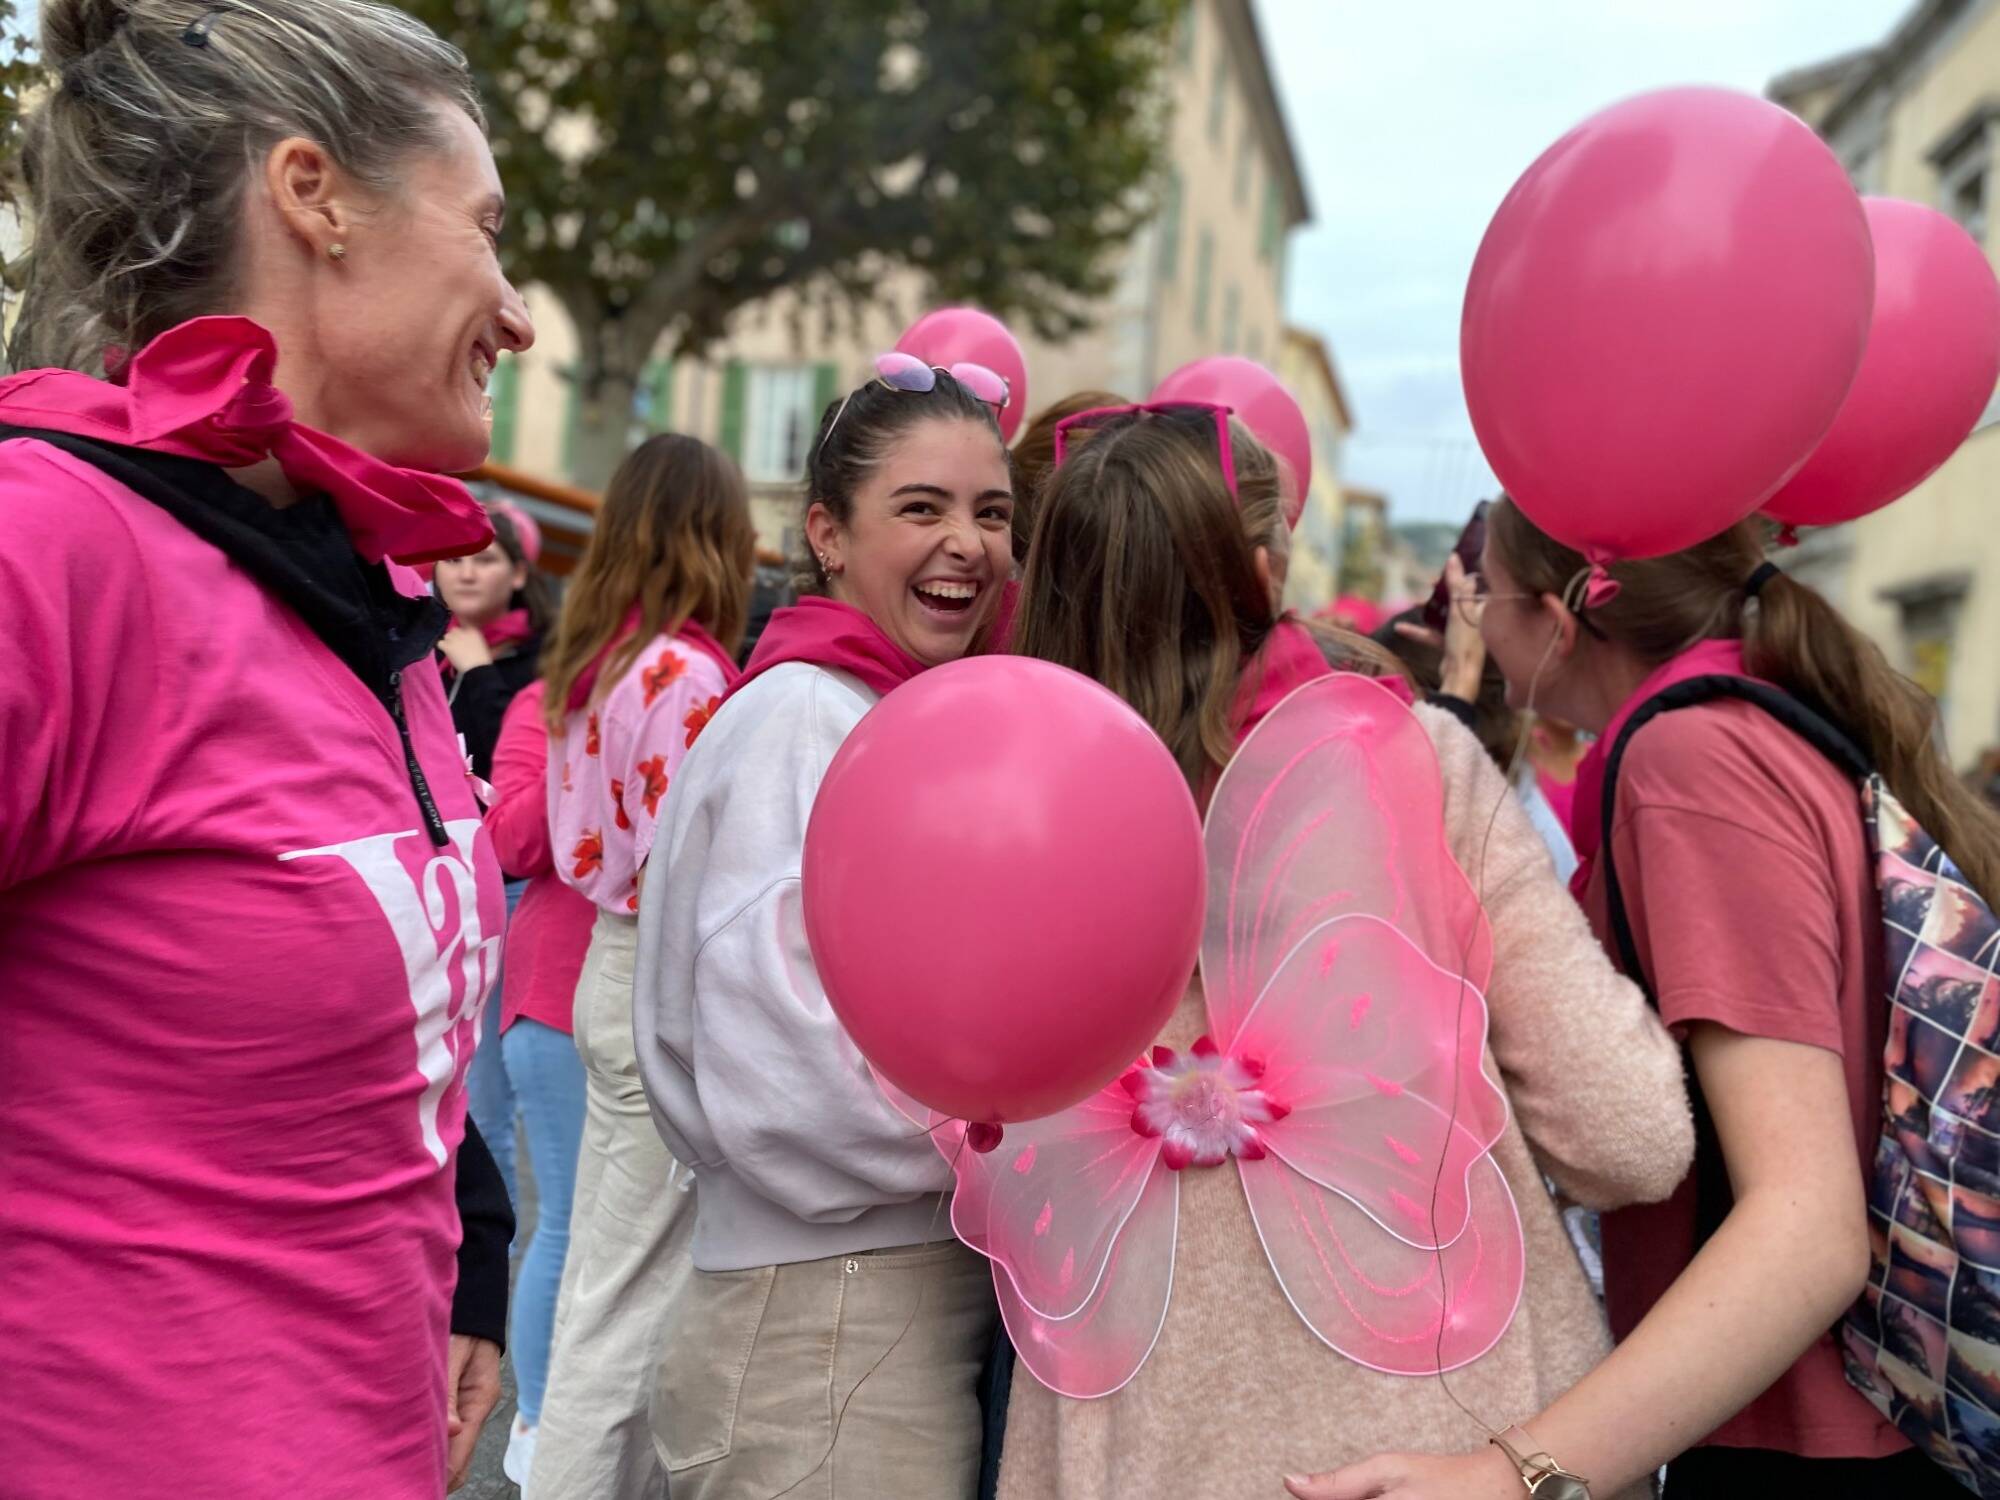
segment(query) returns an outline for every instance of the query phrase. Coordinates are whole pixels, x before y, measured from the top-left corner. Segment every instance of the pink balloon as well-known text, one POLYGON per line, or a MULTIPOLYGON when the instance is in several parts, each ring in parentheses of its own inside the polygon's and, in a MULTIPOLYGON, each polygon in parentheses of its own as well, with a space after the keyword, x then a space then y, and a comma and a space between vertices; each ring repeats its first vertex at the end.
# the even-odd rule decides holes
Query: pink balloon
POLYGON ((988 313, 965 305, 936 310, 922 317, 904 333, 895 346, 898 351, 911 354, 941 368, 962 361, 983 365, 1008 381, 1009 402, 997 413, 1004 441, 1011 442, 1021 426, 1028 410, 1028 379, 1024 355, 1017 340, 1002 322, 988 313))
POLYGON ((1771 103, 1729 90, 1684 87, 1640 96, 1591 117, 1542 154, 1511 190, 1490 224, 1470 274, 1461 327, 1461 368, 1470 415, 1484 454, 1501 482, 1541 530, 1596 559, 1647 557, 1680 550, 1719 533, 1759 508, 1799 468, 1832 424, 1860 366, 1870 315, 1874 267, 1866 216, 1838 161, 1804 123, 1771 103))
POLYGON ((1822 525, 1848 521, 1883 507, 1913 489, 1950 457, 1973 429, 2000 379, 2000 287, 1981 248, 1962 227, 1938 210, 1908 201, 1871 197, 1863 203, 1875 247, 1875 295, 1869 336, 1860 371, 1831 429, 1798 473, 1764 507, 1766 514, 1788 525, 1822 525))
POLYGON ((1280 460, 1284 470, 1284 510, 1288 526, 1297 527, 1312 476, 1312 448, 1309 428, 1299 404, 1274 373, 1254 361, 1237 356, 1210 356, 1185 364, 1164 378, 1149 399, 1154 402, 1201 401, 1230 406, 1253 435, 1280 460))
POLYGON ((989 655, 934 668, 896 689, 867 715, 834 756, 810 816, 803 861, 804 916, 815 964, 835 1012, 860 1050, 887 1081, 939 1112, 974 1122, 1016 1122, 1048 1115, 1088 1097, 1132 1065, 1172 1015, 1193 973, 1203 926, 1205 870, 1200 823, 1187 785, 1163 743, 1127 705, 1093 681, 1049 662, 989 655))

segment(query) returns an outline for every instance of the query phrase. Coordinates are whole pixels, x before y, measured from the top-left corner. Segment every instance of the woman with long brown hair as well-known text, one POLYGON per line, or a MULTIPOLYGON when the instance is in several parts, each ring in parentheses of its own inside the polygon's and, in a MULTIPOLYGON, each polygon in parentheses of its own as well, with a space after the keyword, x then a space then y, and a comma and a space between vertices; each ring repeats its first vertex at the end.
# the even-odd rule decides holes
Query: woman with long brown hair
MULTIPOLYGON (((1551 871, 1545 850, 1477 740, 1443 709, 1414 708, 1436 764, 1412 769, 1442 783, 1444 843, 1475 885, 1493 932, 1488 1074, 1504 1078, 1513 1116, 1491 1151, 1517 1202, 1526 1269, 1521 1304, 1496 1344, 1450 1377, 1463 1400, 1492 1409, 1557 1393, 1583 1375, 1609 1347, 1596 1304, 1541 1181, 1543 1165, 1577 1198, 1600 1205, 1666 1195, 1685 1169, 1692 1139, 1673 1046, 1632 985, 1616 977, 1551 871)), ((1090 674, 1130 704, 1162 736, 1198 797, 1207 799, 1264 706, 1287 542, 1275 461, 1235 422, 1220 430, 1213 408, 1192 407, 1093 415, 1088 443, 1072 449, 1044 493, 1017 621, 1016 650, 1090 674)), ((1386 1440, 1452 1444, 1466 1421, 1438 1380, 1383 1374, 1333 1351, 1303 1322, 1274 1277, 1235 1172, 1182 1171, 1170 1303, 1151 1354, 1126 1386, 1084 1401, 1016 1377, 999 1480, 1004 1500, 1088 1500, 1137 1494, 1256 1498, 1275 1492, 1283 1468, 1307 1467, 1328 1451, 1360 1456, 1386 1440)), ((1206 999, 1197 977, 1159 1042, 1182 1051, 1205 1029, 1206 999)), ((1345 655, 1360 663, 1374 648, 1348 636, 1345 655)))
MULTIPOLYGON (((1548 711, 1601 737, 1579 772, 1575 822, 1584 908, 1607 946, 1615 939, 1611 871, 1641 978, 1665 1020, 1683 1037, 1705 1119, 1692 1176, 1667 1202, 1604 1216, 1606 1302, 1620 1346, 1598 1370, 1546 1409, 1507 1412, 1532 1426, 1534 1444, 1601 1488, 1644 1476, 1669 1459, 1669 1497, 1959 1495, 1965 1493, 1848 1384, 1834 1326, 1861 1291, 1871 1259, 1863 1174, 1880 1134, 1887 1007, 1880 900, 1854 778, 1763 707, 1727 697, 1637 718, 1667 688, 1707 676, 1750 678, 1780 690, 1839 727, 1984 897, 2000 896, 2000 818, 1952 776, 1936 741, 1936 705, 1815 592, 1767 562, 1762 524, 1752 520, 1678 555, 1609 566, 1616 597, 1585 603, 1588 561, 1538 530, 1511 500, 1493 507, 1480 584, 1483 635, 1520 705, 1548 711), (1610 752, 1636 723, 1614 772, 1615 827, 1602 827, 1610 752)), ((1293 1491, 1316 1500, 1440 1500, 1521 1494, 1521 1478, 1492 1451, 1456 1460, 1385 1456, 1293 1491)))
MULTIPOLYGON (((800 521, 799 602, 773 616, 739 687, 700 733, 674 791, 642 909, 635 1018, 646 1091, 676 1156, 700 1173, 690 1270, 675 1284, 671 1335, 660 1359, 653 1431, 676 1500, 768 1500, 781 1493, 831 1500, 969 1500, 977 1488, 981 1432, 975 1384, 998 1317, 983 1261, 951 1237, 940 1194, 950 1177, 932 1144, 888 1103, 825 997, 803 926, 801 871, 807 822, 831 760, 871 706, 924 671, 963 658, 990 625, 1009 571, 1013 491, 993 404, 1000 397, 899 354, 878 357, 875 378, 825 408, 808 463, 800 521)), ((940 878, 949 878, 952 830, 940 829, 940 878)))
POLYGON ((653 1126, 638 1075, 632 1031, 632 981, 640 884, 666 791, 699 725, 737 677, 734 653, 745 630, 756 540, 742 476, 730 460, 697 439, 670 433, 643 442, 614 474, 544 658, 551 842, 558 874, 598 908, 574 1010, 575 1045, 587 1075, 586 1115, 546 1394, 532 1446, 531 1487, 544 1497, 651 1494, 660 1482, 645 1423, 669 1282, 685 1272, 692 1219, 688 1174, 671 1158, 653 1126))

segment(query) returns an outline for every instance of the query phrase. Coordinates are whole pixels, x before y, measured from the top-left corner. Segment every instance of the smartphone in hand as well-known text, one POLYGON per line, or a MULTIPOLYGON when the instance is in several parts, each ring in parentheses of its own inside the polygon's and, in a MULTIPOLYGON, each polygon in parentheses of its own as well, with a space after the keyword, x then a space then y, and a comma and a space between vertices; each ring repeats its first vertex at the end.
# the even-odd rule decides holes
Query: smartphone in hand
MULTIPOLYGON (((1482 500, 1477 504, 1452 550, 1467 573, 1478 572, 1486 539, 1487 517, 1491 502, 1482 500)), ((1448 624, 1451 599, 1446 572, 1441 572, 1422 610, 1422 622, 1432 630, 1442 632, 1448 624)))

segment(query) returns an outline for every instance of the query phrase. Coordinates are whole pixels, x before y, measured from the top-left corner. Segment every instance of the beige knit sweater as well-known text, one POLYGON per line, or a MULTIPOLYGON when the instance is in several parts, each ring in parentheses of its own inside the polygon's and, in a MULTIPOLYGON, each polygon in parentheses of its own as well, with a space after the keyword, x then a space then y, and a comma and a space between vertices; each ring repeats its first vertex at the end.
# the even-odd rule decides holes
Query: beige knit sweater
MULTIPOLYGON (((1544 1170, 1575 1200, 1600 1209, 1665 1197, 1688 1170, 1694 1144, 1679 1052, 1635 988, 1614 973, 1514 796, 1474 738, 1446 713, 1417 709, 1441 759, 1448 842, 1482 895, 1496 941, 1490 992, 1490 1056, 1511 1102, 1511 1123, 1493 1152, 1518 1201, 1526 1252, 1526 1287, 1515 1320, 1493 1351, 1447 1378, 1456 1396, 1495 1428, 1530 1418, 1601 1360, 1610 1346, 1603 1320, 1541 1177, 1544 1170)), ((1486 1435, 1453 1405, 1437 1380, 1380 1375, 1331 1351, 1303 1325, 1271 1274, 1235 1171, 1221 1168, 1183 1174, 1172 1302, 1159 1340, 1137 1378, 1114 1395, 1090 1402, 1056 1396, 1020 1366, 1012 1394, 999 1487, 1001 1500, 1125 1500, 1161 1496, 1262 1500, 1283 1495, 1282 1474, 1322 1472, 1382 1451, 1462 1452, 1479 1447, 1486 1435)), ((1207 1029, 1198 979, 1161 1039, 1183 1048, 1207 1029)))

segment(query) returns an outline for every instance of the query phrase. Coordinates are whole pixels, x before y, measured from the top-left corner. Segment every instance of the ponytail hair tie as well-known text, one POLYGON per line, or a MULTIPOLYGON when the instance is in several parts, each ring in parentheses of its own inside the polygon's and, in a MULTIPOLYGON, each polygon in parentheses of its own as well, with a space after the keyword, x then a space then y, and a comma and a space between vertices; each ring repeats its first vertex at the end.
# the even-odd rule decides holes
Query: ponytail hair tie
POLYGON ((1743 592, 1746 602, 1757 599, 1766 585, 1773 579, 1783 575, 1783 570, 1776 564, 1766 559, 1753 571, 1743 586, 1743 592))

